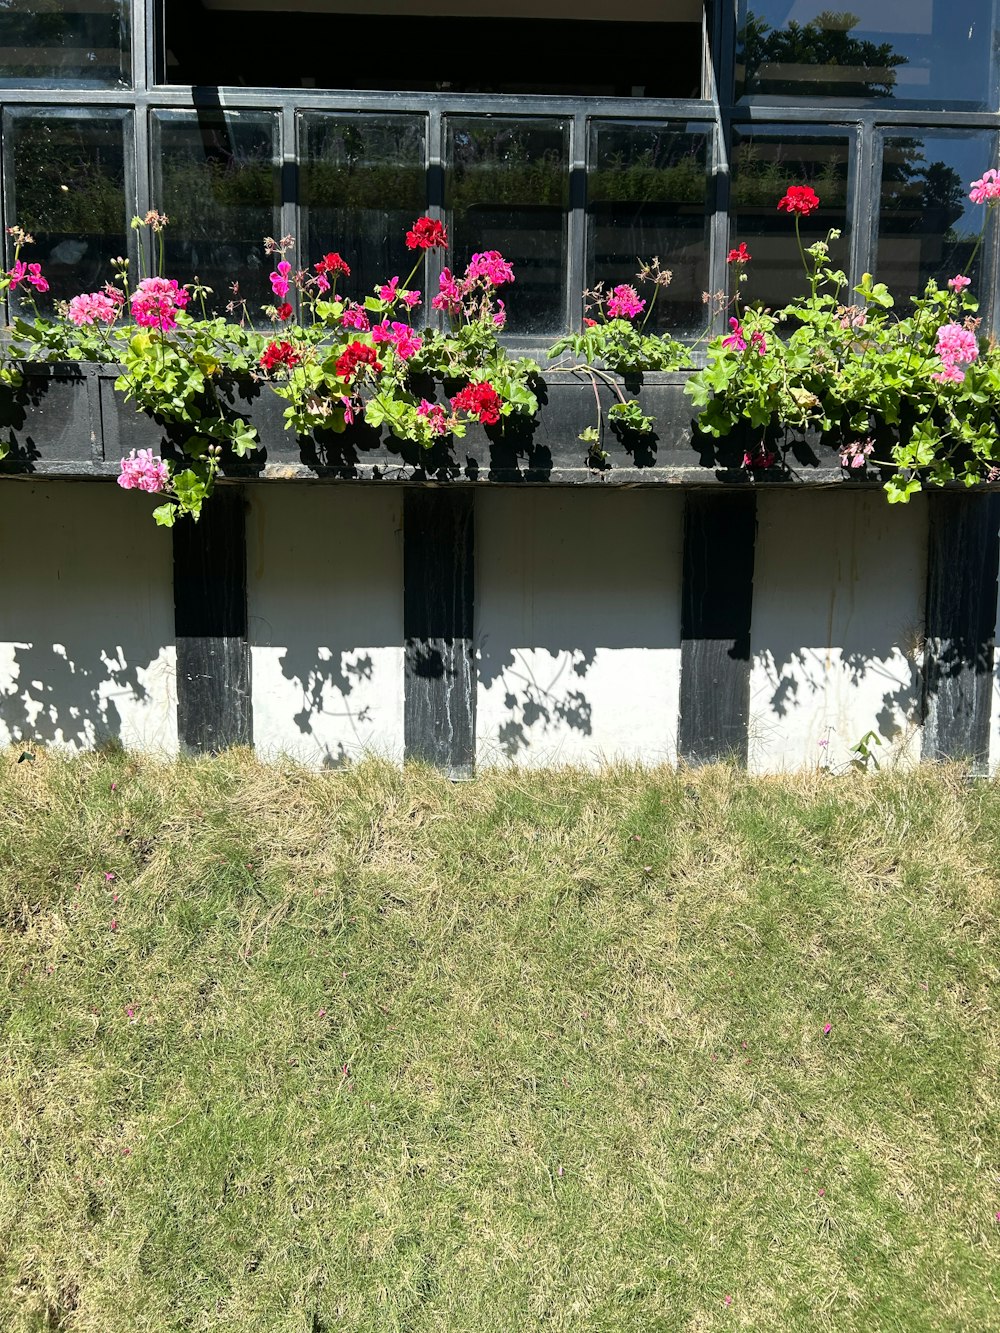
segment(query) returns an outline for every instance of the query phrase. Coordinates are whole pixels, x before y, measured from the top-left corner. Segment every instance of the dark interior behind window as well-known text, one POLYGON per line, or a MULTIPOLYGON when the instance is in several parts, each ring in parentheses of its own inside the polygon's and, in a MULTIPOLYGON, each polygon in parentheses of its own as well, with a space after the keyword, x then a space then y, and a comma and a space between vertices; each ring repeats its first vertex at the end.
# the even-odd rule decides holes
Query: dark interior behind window
POLYGON ((614 6, 595 0, 410 0, 317 0, 276 4, 271 0, 164 0, 165 81, 185 85, 406 90, 420 92, 549 94, 603 96, 688 98, 702 96, 702 0, 622 0, 614 6))

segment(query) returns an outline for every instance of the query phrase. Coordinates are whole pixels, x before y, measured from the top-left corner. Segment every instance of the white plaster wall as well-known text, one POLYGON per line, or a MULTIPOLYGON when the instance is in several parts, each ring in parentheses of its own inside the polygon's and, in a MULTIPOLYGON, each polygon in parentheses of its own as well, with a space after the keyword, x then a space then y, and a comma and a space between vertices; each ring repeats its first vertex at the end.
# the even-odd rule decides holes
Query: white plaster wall
POLYGON ((479 658, 477 737, 478 763, 584 763, 623 758, 653 764, 675 760, 680 678, 680 604, 683 498, 669 491, 553 491, 481 490, 476 497, 476 640, 479 658))
POLYGON ((162 755, 176 754, 177 742, 171 534, 153 524, 148 498, 125 493, 113 485, 5 480, 0 486, 0 743, 37 741, 78 750, 108 741, 162 755))
POLYGON ((851 749, 870 729, 878 732, 883 744, 874 751, 880 762, 919 759, 917 670, 922 640, 926 571, 927 514, 920 495, 907 505, 890 506, 882 493, 844 490, 835 492, 761 492, 758 497, 758 530, 754 575, 749 760, 751 771, 768 772, 820 766, 841 767, 851 761, 851 749))
POLYGON ((254 741, 263 759, 285 754, 313 766, 333 766, 370 752, 401 760, 403 752, 403 646, 402 491, 357 487, 280 485, 263 483, 247 487, 247 592, 252 671, 254 741))

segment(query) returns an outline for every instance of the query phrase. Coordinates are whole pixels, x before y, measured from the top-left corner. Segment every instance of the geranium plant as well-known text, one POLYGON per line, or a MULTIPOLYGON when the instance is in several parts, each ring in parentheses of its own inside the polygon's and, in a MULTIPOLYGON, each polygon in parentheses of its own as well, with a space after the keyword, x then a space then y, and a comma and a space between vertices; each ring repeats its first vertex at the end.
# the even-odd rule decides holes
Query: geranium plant
POLYGON ((658 256, 640 264, 637 281, 652 285, 652 297, 647 301, 632 284, 622 284, 609 288, 602 282, 584 292, 583 332, 568 334, 557 340, 548 351, 549 359, 564 358, 557 368, 587 373, 594 387, 597 416, 595 426, 586 428, 580 438, 588 444, 590 461, 602 464, 607 454, 600 446, 604 427, 604 416, 597 388, 598 380, 610 386, 619 400, 607 412, 608 423, 617 431, 645 434, 654 431, 655 419, 645 413, 637 400, 625 398, 615 377, 636 383, 646 372, 679 370, 691 364, 690 349, 668 336, 645 332, 659 292, 669 286, 673 273, 661 267, 658 256))
MULTIPOLYGON (((689 379, 685 389, 699 409, 698 427, 718 438, 743 425, 751 434, 742 460, 748 469, 772 468, 780 462, 780 451, 770 445, 776 429, 798 433, 814 427, 836 443, 844 469, 853 474, 877 464, 886 471, 885 487, 891 502, 904 501, 924 485, 960 481, 967 485, 997 480, 1000 457, 1000 351, 979 336, 978 307, 967 276, 957 273, 942 287, 930 280, 920 298, 911 298, 911 311, 900 317, 890 290, 867 273, 851 291, 845 274, 829 265, 829 248, 839 232, 803 249, 798 221, 818 208, 818 197, 808 186, 792 186, 777 206, 793 217, 809 294, 778 311, 741 307, 740 291, 751 256, 744 243, 728 257, 737 274, 728 332, 709 345, 707 366, 689 379)), ((970 200, 992 209, 1000 198, 1000 180, 993 170, 971 186, 970 200)), ((967 265, 970 269, 985 230, 986 221, 967 265)))

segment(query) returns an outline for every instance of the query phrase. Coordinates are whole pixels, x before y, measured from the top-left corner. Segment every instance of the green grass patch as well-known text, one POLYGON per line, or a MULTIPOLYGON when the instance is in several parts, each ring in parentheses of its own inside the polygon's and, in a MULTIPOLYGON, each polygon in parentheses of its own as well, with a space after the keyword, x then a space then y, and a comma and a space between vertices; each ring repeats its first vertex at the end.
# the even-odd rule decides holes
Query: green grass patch
POLYGON ((456 787, 429 771, 367 764, 331 775, 257 764, 248 754, 164 766, 120 754, 26 760, 0 754, 0 1324, 8 1333, 166 1333, 175 1329, 275 1333, 574 1330, 698 1333, 709 1330, 974 1331, 1000 1327, 1000 1146, 997 1014, 1000 787, 965 783, 950 770, 752 780, 727 769, 496 772, 456 787))

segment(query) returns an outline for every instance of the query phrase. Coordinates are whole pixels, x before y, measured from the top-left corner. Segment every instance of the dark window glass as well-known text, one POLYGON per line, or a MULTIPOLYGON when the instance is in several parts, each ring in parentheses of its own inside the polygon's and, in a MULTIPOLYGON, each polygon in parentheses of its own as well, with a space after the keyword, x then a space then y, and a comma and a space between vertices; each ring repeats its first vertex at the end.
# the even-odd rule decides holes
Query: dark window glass
POLYGON ((171 83, 192 84, 404 90, 461 93, 556 93, 572 95, 688 98, 701 96, 703 59, 701 0, 619 0, 611 12, 606 0, 366 0, 314 0, 296 5, 253 3, 241 14, 238 0, 165 0, 166 78, 171 83), (234 19, 238 24, 238 41, 233 41, 234 19))
MULTIPOLYGON (((352 268, 351 277, 338 283, 338 289, 362 301, 375 287, 395 275, 404 281, 417 255, 405 248, 405 234, 417 216, 426 212, 425 117, 356 116, 304 114, 299 119, 300 165, 300 200, 303 211, 303 260, 312 263, 328 251, 338 251, 352 268)), ((423 274, 414 279, 414 285, 423 286, 423 274)))
POLYGON ((128 0, 5 0, 0 9, 0 86, 24 85, 50 87, 71 81, 75 87, 126 87, 131 81, 128 0))
POLYGON ((588 287, 602 281, 607 289, 622 283, 634 284, 648 303, 655 289, 636 280, 639 262, 658 257, 662 267, 674 274, 670 286, 659 291, 646 327, 650 330, 676 329, 689 332, 705 323, 701 294, 708 284, 708 223, 706 208, 710 136, 707 128, 598 122, 592 125, 588 189, 589 223, 587 278, 588 287))
POLYGON ((969 202, 969 185, 996 161, 996 137, 992 132, 963 130, 951 133, 898 133, 884 136, 876 276, 889 285, 897 299, 921 292, 931 277, 941 283, 960 273, 975 279, 981 269, 982 249, 972 258, 987 209, 969 202))
POLYGON ((266 277, 272 261, 264 256, 263 239, 280 235, 280 172, 277 115, 261 112, 164 112, 154 113, 152 125, 153 204, 170 218, 165 237, 166 275, 186 284, 195 278, 213 290, 207 306, 218 313, 232 299, 231 286, 238 282, 240 299, 246 299, 251 317, 259 320, 261 306, 274 300, 266 277))
POLYGON ((446 139, 446 200, 451 230, 448 264, 460 272, 474 252, 498 249, 514 267, 515 282, 501 291, 508 310, 508 331, 514 337, 562 330, 566 319, 568 168, 568 124, 563 121, 448 117, 446 139))
POLYGON ((737 94, 773 98, 826 98, 855 102, 889 98, 940 105, 955 103, 984 107, 991 105, 990 66, 995 37, 994 0, 855 0, 842 8, 817 0, 753 0, 742 5, 737 54, 737 94))
POLYGON ((734 135, 731 206, 731 245, 746 242, 753 258, 747 270, 749 279, 741 288, 741 298, 750 303, 760 301, 769 308, 784 305, 807 290, 806 277, 795 239, 795 217, 777 209, 789 186, 810 186, 818 196, 821 206, 808 217, 799 218, 803 247, 824 238, 831 227, 841 229, 841 238, 833 243, 831 257, 834 266, 847 270, 849 259, 849 164, 852 158, 852 139, 846 135, 802 135, 787 127, 769 127, 766 134, 747 130, 734 135))
MULTIPOLYGON (((7 225, 17 224, 34 237, 34 244, 22 251, 22 260, 41 263, 51 291, 38 304, 98 289, 112 277, 110 258, 128 253, 129 219, 135 208, 131 166, 126 157, 126 131, 130 116, 118 111, 35 112, 9 109, 5 112, 3 139, 7 225)), ((12 250, 8 237, 8 259, 12 250)))

